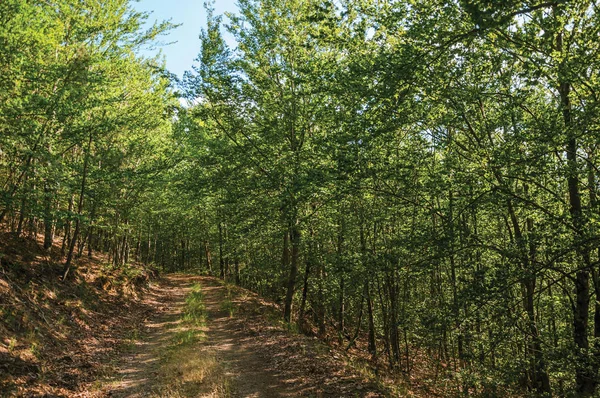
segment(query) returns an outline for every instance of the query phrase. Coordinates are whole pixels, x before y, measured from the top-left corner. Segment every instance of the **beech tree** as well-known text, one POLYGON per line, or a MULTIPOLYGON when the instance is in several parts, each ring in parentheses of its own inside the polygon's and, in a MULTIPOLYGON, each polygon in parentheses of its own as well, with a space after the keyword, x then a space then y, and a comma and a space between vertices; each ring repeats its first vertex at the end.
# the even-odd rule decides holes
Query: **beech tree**
POLYGON ((74 260, 85 252, 104 251, 113 267, 125 267, 133 260, 168 271, 195 270, 250 288, 280 304, 285 322, 347 349, 366 353, 373 365, 421 382, 445 396, 593 396, 598 393, 600 354, 600 272, 598 185, 598 4, 593 1, 498 1, 240 0, 238 13, 219 17, 210 4, 196 64, 177 88, 189 103, 182 107, 175 100, 174 86, 159 60, 138 57, 136 49, 170 27, 162 23, 146 32, 139 31, 145 16, 134 12, 127 1, 38 3, 10 0, 0 3, 0 163, 0 221, 18 236, 44 234, 46 249, 63 246, 59 256, 66 277, 74 260), (236 40, 231 48, 223 37, 226 31, 236 40))
POLYGON ((291 320, 292 302, 297 302, 300 328, 310 333, 312 321, 321 336, 332 326, 339 342, 351 348, 364 332, 371 357, 384 359, 391 367, 411 374, 423 352, 434 358, 438 371, 450 362, 456 389, 490 395, 527 390, 538 396, 563 395, 568 391, 591 397, 596 389, 598 352, 594 328, 587 325, 597 312, 591 303, 595 295, 597 239, 594 224, 596 204, 594 75, 596 14, 593 3, 569 2, 530 4, 515 2, 499 6, 488 2, 330 2, 244 1, 223 29, 220 17, 211 16, 195 74, 186 82, 199 119, 212 120, 198 129, 229 147, 220 163, 233 163, 231 173, 217 185, 226 187, 228 209, 248 208, 248 212, 228 220, 228 229, 243 225, 244 247, 253 247, 239 266, 240 282, 282 301, 285 319, 291 320), (227 49, 220 30, 227 29, 237 37, 237 48, 227 49), (496 375, 492 384, 484 380, 491 371, 496 375), (266 289, 264 277, 277 275, 266 289), (289 271, 284 279, 277 263, 289 271))

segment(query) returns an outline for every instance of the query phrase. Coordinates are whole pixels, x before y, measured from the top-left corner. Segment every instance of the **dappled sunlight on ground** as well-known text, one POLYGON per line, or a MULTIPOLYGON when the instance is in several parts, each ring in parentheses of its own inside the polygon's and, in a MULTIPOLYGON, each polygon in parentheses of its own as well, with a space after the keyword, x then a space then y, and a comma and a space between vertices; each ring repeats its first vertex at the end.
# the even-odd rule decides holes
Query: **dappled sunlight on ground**
POLYGON ((161 351, 170 344, 175 337, 181 324, 181 316, 185 302, 185 296, 189 293, 193 280, 178 276, 171 276, 158 283, 153 283, 144 300, 149 305, 154 307, 156 311, 144 324, 145 330, 141 332, 144 336, 137 336, 132 342, 131 353, 122 359, 117 377, 108 392, 111 396, 120 397, 127 397, 146 396, 155 379, 160 367, 161 351))
POLYGON ((371 383, 345 371, 341 366, 332 366, 328 359, 317 354, 318 349, 304 342, 305 337, 291 334, 280 327, 267 323, 265 314, 277 309, 264 303, 257 297, 245 291, 226 285, 215 278, 180 275, 170 275, 151 287, 146 300, 157 312, 147 319, 141 337, 132 345, 131 352, 123 358, 118 375, 104 390, 107 395, 113 397, 253 397, 257 398, 310 396, 319 397, 371 397, 382 396, 371 383), (202 324, 194 327, 184 320, 186 298, 199 282, 204 315, 202 324), (194 333, 197 328, 202 333, 189 340, 188 333, 194 333))

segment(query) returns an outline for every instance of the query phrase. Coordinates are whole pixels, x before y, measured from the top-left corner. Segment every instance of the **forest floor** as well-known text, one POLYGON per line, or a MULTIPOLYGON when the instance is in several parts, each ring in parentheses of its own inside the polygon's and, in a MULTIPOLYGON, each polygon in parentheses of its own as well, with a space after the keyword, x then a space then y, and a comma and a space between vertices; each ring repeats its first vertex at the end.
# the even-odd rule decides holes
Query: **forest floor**
POLYGON ((62 269, 60 246, 56 245, 48 251, 44 250, 40 239, 20 237, 0 230, 0 397, 83 397, 96 396, 101 393, 101 381, 113 373, 123 353, 131 347, 144 322, 155 310, 142 300, 150 283, 156 276, 156 271, 137 263, 122 267, 113 268, 105 255, 96 253, 90 258, 84 255, 76 260, 70 278, 61 281, 62 269))
POLYGON ((172 397, 377 397, 389 395, 374 380, 355 367, 351 367, 340 355, 318 340, 295 333, 278 320, 280 316, 277 308, 249 291, 225 284, 215 278, 178 274, 165 276, 159 283, 153 284, 144 301, 156 310, 145 323, 135 347, 123 357, 117 375, 101 389, 107 397, 140 397, 145 396, 172 397), (188 306, 194 305, 195 297, 202 301, 202 322, 190 322, 188 306))
POLYGON ((99 253, 77 259, 72 275, 66 282, 61 280, 60 247, 55 246, 49 251, 42 250, 40 238, 21 238, 0 230, 0 397, 300 397, 357 397, 412 396, 399 380, 381 379, 375 376, 373 365, 343 348, 300 333, 282 320, 280 307, 251 292, 215 278, 183 274, 171 274, 157 277, 156 271, 136 262, 124 267, 112 267, 106 255, 99 253))

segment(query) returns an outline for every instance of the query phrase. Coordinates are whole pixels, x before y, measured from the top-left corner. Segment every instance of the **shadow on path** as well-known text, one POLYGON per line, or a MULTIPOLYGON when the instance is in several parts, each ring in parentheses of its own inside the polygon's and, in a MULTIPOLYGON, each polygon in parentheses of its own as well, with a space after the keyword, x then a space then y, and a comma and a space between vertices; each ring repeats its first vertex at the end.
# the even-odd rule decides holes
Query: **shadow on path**
POLYGON ((165 277, 153 284, 144 299, 147 305, 155 308, 155 312, 144 323, 144 330, 140 332, 140 336, 133 336, 131 353, 122 358, 118 372, 118 381, 114 383, 107 395, 113 397, 145 397, 153 390, 155 379, 160 365, 161 351, 167 348, 171 343, 178 330, 185 304, 185 298, 190 291, 193 284, 199 280, 197 276, 174 274, 165 277))
MULTIPOLYGON (((251 300, 228 297, 228 288, 215 278, 175 274, 167 276, 152 286, 145 299, 146 304, 156 309, 152 316, 146 320, 141 341, 136 341, 131 353, 124 357, 119 367, 119 376, 106 395, 112 397, 135 397, 162 396, 156 392, 161 390, 160 379, 162 360, 166 350, 170 347, 177 332, 186 327, 181 322, 186 297, 195 283, 200 283, 207 317, 207 324, 203 329, 205 337, 191 354, 216 359, 219 374, 227 383, 228 387, 225 392, 193 396, 266 398, 275 397, 367 397, 381 396, 368 394, 369 386, 354 375, 344 375, 331 369, 318 372, 320 379, 312 371, 310 376, 306 370, 306 365, 326 363, 320 356, 295 355, 287 361, 293 368, 281 369, 282 358, 293 354, 289 349, 290 342, 301 344, 301 337, 277 332, 270 337, 248 331, 252 320, 240 314, 230 315, 229 310, 239 303, 249 305, 251 300)), ((177 396, 187 396, 180 392, 177 396)))
POLYGON ((255 336, 250 336, 244 331, 239 319, 230 316, 228 310, 222 308, 224 303, 227 299, 227 288, 212 278, 202 278, 201 283, 203 287, 204 300, 208 314, 207 349, 213 351, 232 382, 233 397, 240 397, 264 398, 271 397, 292 397, 305 396, 305 390, 292 380, 286 380, 278 375, 277 370, 272 367, 271 362, 262 349, 262 341, 255 336))

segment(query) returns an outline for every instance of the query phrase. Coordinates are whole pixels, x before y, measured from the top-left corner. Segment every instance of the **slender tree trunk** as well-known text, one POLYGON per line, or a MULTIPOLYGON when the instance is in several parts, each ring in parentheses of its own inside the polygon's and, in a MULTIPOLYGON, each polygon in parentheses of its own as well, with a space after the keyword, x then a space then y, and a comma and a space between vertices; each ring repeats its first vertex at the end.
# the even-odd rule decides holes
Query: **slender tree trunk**
MULTIPOLYGON (((129 229, 127 229, 125 235, 123 239, 122 251, 121 254, 121 265, 123 266, 129 263, 130 247, 129 229)), ((128 221, 127 220, 126 225, 128 225, 128 221)))
POLYGON ((325 335, 326 330, 325 323, 325 306, 324 299, 325 301, 324 284, 325 272, 321 263, 318 263, 318 279, 317 283, 318 285, 316 310, 316 314, 318 329, 318 336, 322 339, 325 335))
POLYGON ((284 305, 284 320, 289 323, 291 320, 292 303, 295 290, 296 277, 298 271, 299 249, 301 234, 298 224, 298 220, 294 220, 290 228, 291 251, 290 268, 284 305))
POLYGON ((283 236, 283 247, 281 263, 282 267, 282 272, 286 273, 289 269, 290 260, 289 239, 289 229, 286 229, 283 236))
POLYGON ((87 254, 88 258, 92 258, 93 256, 93 246, 95 243, 96 237, 94 233, 94 229, 91 225, 89 228, 88 235, 88 252, 87 254))
POLYGON ((370 292, 370 277, 369 264, 367 261, 368 256, 367 241, 364 224, 364 218, 361 212, 360 236, 361 252, 365 270, 365 280, 364 293, 367 305, 368 327, 368 350, 371 355, 371 359, 375 362, 377 357, 376 340, 372 298, 370 292))
POLYGON ((21 203, 19 215, 19 218, 16 235, 20 237, 22 234, 26 211, 26 195, 24 194, 22 198, 21 203))
POLYGON ((220 274, 220 278, 223 279, 225 278, 225 266, 223 254, 223 229, 222 224, 220 221, 218 225, 219 239, 219 256, 220 274))
POLYGON ((383 292, 382 284, 379 278, 376 279, 377 285, 377 289, 381 312, 383 322, 384 340, 384 346, 390 369, 394 367, 394 363, 392 355, 390 340, 390 327, 389 323, 388 311, 383 292))
POLYGON ((212 263, 210 249, 209 242, 210 241, 206 240, 204 242, 204 247, 206 263, 206 267, 210 275, 211 273, 212 275, 212 263))
POLYGON ((341 217, 338 235, 337 259, 339 272, 340 272, 339 291, 338 314, 338 339, 340 344, 342 343, 344 334, 345 308, 345 265, 343 255, 344 255, 345 227, 345 219, 341 217))
POLYGON ((371 355, 371 359, 376 362, 377 356, 376 339, 374 318, 373 303, 372 298, 370 292, 370 283, 368 277, 365 283, 365 291, 367 303, 368 323, 369 330, 368 331, 368 350, 371 355))
POLYGON ((184 270, 186 266, 186 253, 187 249, 186 248, 186 244, 185 239, 181 239, 181 253, 180 266, 182 270, 184 270))
POLYGON ((143 258, 142 237, 143 226, 141 225, 140 224, 138 234, 135 251, 135 261, 139 263, 141 263, 143 258))
POLYGON ((344 322, 345 318, 345 279, 344 274, 340 275, 339 290, 338 313, 338 339, 341 345, 343 339, 345 326, 344 322))
MULTIPOLYGON (((597 370, 600 365, 600 265, 591 269, 591 272, 595 295, 594 316, 594 366, 597 370)), ((588 183, 590 199, 590 207, 597 215, 598 207, 598 203, 596 189, 597 184, 596 183, 597 180, 595 172, 592 166, 593 156, 590 155, 588 162, 589 167, 588 174, 588 183)), ((596 259, 598 264, 600 264, 600 248, 598 248, 596 252, 596 259)), ((557 328, 554 325, 554 330, 557 328)))
MULTIPOLYGON (((393 271, 387 271, 387 288, 390 305, 389 319, 390 337, 390 342, 392 351, 393 365, 399 363, 400 359, 400 351, 398 331, 398 299, 396 282, 393 271)), ((407 371, 408 369, 408 362, 407 364, 407 371)))
MULTIPOLYGON (((576 390, 581 397, 590 397, 594 395, 597 383, 598 368, 590 362, 588 332, 590 297, 590 250, 585 246, 578 246, 576 252, 582 263, 575 275, 575 304, 573 321, 574 339, 576 347, 576 390)), ((571 84, 567 81, 561 81, 558 88, 561 100, 562 114, 567 137, 566 148, 568 172, 567 180, 571 219, 578 238, 583 238, 583 231, 585 224, 579 187, 579 168, 577 160, 578 144, 572 121, 570 96, 571 84)), ((557 51, 563 52, 563 32, 559 31, 557 37, 557 51)))
POLYGON ((311 237, 310 247, 308 251, 303 282, 303 286, 302 295, 299 313, 298 322, 301 330, 304 330, 305 314, 309 285, 309 279, 313 258, 313 253, 314 253, 312 248, 314 236, 314 231, 311 229, 310 233, 311 237))
POLYGON ((448 218, 449 244, 449 257, 451 272, 452 294, 452 309, 454 320, 454 324, 457 334, 457 346, 459 366, 462 366, 465 357, 464 352, 464 344, 463 337, 460 326, 460 305, 458 301, 458 291, 454 247, 455 237, 454 214, 453 215, 454 201, 453 192, 449 191, 449 214, 448 218))
POLYGON ((66 222, 64 227, 64 231, 62 243, 61 248, 61 256, 66 256, 66 248, 70 245, 71 225, 71 221, 70 217, 72 213, 74 202, 74 195, 71 195, 69 200, 68 207, 68 211, 69 217, 66 222))
POLYGON ((32 210, 36 208, 36 198, 35 191, 36 193, 35 176, 35 160, 32 160, 31 173, 30 185, 29 190, 32 194, 28 199, 28 209, 32 209, 28 211, 28 235, 31 239, 35 239, 37 234, 36 221, 34 214, 32 210))
POLYGON ((50 185, 48 181, 45 181, 44 186, 44 249, 48 250, 52 247, 53 241, 53 228, 52 205, 52 190, 50 189, 50 185))
POLYGON ((24 190, 22 193, 21 205, 20 207, 19 218, 16 235, 20 237, 22 235, 27 211, 27 185, 29 178, 29 174, 27 173, 24 178, 23 182, 24 190))
POLYGON ((76 220, 75 230, 72 238, 71 239, 69 250, 65 264, 63 270, 63 280, 66 280, 70 270, 72 260, 76 242, 79 234, 81 221, 80 221, 83 210, 86 182, 89 160, 92 141, 92 134, 90 131, 89 139, 85 156, 81 187, 78 205, 78 216, 76 220))
POLYGON ((234 259, 234 271, 235 275, 234 276, 235 284, 238 286, 240 286, 240 274, 239 259, 237 255, 236 255, 234 259))

